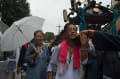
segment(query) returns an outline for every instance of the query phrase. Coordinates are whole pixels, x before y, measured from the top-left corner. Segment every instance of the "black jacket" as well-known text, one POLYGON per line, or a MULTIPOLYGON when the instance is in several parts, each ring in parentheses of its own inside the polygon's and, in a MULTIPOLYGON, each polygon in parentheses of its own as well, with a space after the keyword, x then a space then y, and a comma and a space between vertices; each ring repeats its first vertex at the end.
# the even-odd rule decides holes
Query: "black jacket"
MULTIPOLYGON (((24 62, 25 64, 24 56, 25 58, 25 54, 27 50, 24 45, 21 47, 20 54, 20 56, 18 62, 18 67, 21 67, 22 69, 24 62)), ((27 45, 28 45, 28 44, 27 43, 27 45)))
POLYGON ((94 34, 93 40, 93 44, 94 44, 96 49, 99 50, 112 51, 120 51, 120 36, 116 36, 108 34, 109 33, 100 32, 96 31, 94 34))

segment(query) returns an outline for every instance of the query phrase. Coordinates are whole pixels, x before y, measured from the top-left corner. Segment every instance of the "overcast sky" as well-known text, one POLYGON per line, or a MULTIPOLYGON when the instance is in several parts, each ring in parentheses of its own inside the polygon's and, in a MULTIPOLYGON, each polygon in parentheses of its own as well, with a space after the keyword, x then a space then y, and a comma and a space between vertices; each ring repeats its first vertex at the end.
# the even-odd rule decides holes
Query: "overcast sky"
MULTIPOLYGON (((58 32, 58 28, 56 26, 60 25, 62 26, 61 29, 63 29, 64 23, 65 25, 63 18, 63 9, 67 9, 67 11, 69 11, 70 5, 70 0, 27 0, 30 4, 31 13, 33 16, 37 16, 42 17, 45 19, 45 22, 43 26, 43 31, 46 32, 54 32, 56 35, 58 32)), ((104 6, 105 5, 112 3, 111 2, 111 0, 95 0, 98 2, 102 1, 104 6)), ((81 0, 79 1, 83 1, 85 0, 81 0)))

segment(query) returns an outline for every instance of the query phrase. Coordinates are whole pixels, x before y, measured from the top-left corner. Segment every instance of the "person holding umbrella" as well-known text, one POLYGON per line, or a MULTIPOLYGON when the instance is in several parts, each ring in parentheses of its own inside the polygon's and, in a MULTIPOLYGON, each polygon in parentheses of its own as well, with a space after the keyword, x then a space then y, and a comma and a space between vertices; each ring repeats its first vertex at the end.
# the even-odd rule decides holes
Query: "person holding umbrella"
POLYGON ((21 79, 25 79, 25 77, 27 65, 24 59, 26 51, 28 50, 29 44, 33 43, 34 39, 31 40, 31 41, 23 45, 20 50, 20 54, 17 65, 17 72, 18 74, 21 73, 21 79))
POLYGON ((25 60, 27 62, 28 66, 26 67, 28 67, 26 71, 26 79, 47 79, 47 71, 46 70, 47 66, 47 62, 49 58, 49 54, 47 53, 48 49, 48 47, 44 45, 43 46, 44 35, 42 31, 40 30, 38 30, 34 32, 34 43, 32 43, 30 44, 27 52, 26 51, 25 60))

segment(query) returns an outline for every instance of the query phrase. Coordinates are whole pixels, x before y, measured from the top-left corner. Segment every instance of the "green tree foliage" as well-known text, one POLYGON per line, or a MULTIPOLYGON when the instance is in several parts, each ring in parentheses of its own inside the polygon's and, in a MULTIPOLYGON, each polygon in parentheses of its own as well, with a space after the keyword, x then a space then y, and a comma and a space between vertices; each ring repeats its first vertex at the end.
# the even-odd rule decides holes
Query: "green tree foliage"
POLYGON ((26 16, 29 16, 30 14, 29 3, 25 0, 0 0, 0 11, 2 14, 2 21, 9 26, 15 21, 20 19, 26 16))
POLYGON ((49 42, 53 39, 54 39, 55 36, 53 32, 46 32, 44 36, 45 40, 45 42, 49 42))

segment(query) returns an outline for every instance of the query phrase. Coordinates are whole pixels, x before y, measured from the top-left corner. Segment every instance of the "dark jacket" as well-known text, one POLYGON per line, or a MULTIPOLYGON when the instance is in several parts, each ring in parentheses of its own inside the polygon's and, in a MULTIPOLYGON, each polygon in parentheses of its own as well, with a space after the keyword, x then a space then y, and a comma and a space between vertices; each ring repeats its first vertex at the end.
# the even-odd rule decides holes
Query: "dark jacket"
MULTIPOLYGON (((25 60, 24 61, 25 54, 28 49, 26 49, 25 45, 23 45, 20 51, 20 56, 18 62, 18 67, 21 67, 22 70, 26 70, 26 67, 24 66, 25 60)), ((26 44, 27 46, 29 45, 27 44, 26 44)))
POLYGON ((120 79, 120 59, 119 52, 118 52, 106 51, 108 52, 104 52, 103 57, 103 74, 105 74, 107 76, 111 77, 113 79, 120 79))
POLYGON ((109 33, 100 32, 96 31, 94 34, 93 39, 93 44, 94 44, 96 49, 99 50, 112 51, 120 51, 120 36, 116 36, 108 34, 109 33))

